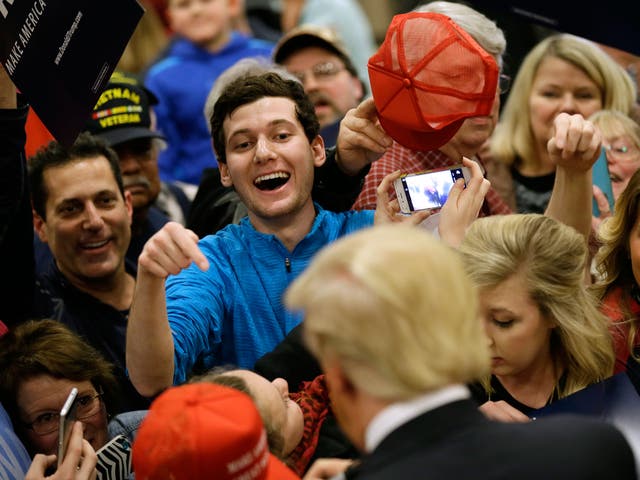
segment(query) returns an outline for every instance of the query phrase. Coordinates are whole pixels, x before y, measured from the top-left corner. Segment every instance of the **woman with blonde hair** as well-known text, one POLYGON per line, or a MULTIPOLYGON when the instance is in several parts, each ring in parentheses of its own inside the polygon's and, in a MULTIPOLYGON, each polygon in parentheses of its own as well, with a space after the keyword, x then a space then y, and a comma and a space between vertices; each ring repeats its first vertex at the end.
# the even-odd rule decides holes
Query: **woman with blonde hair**
POLYGON ((476 399, 487 413, 503 419, 505 411, 511 419, 526 418, 512 408, 526 414, 610 376, 613 372, 614 356, 611 337, 608 331, 606 318, 599 312, 596 300, 589 292, 585 283, 585 268, 587 260, 587 247, 584 237, 570 227, 540 214, 514 215, 481 218, 472 223, 459 249, 468 275, 479 290, 482 317, 490 344, 492 363, 491 373, 476 390, 476 399), (494 403, 501 400, 512 407, 504 409, 494 403))
POLYGON ((638 233, 640 226, 640 172, 636 171, 615 204, 614 215, 603 222, 597 232, 601 245, 595 257, 595 264, 600 280, 593 286, 594 294, 603 301, 602 311, 609 317, 616 350, 616 372, 628 369, 640 373, 640 365, 637 361, 640 357, 638 350, 640 343, 640 287, 640 237, 638 233))
POLYGON ((547 153, 547 143, 552 134, 553 120, 559 113, 580 114, 585 118, 602 109, 614 109, 630 115, 635 107, 636 88, 630 76, 610 57, 595 44, 585 39, 567 34, 557 34, 546 38, 535 46, 524 59, 515 79, 490 144, 492 163, 488 166, 489 178, 496 189, 515 210, 522 213, 544 213, 555 179, 555 166, 547 153))

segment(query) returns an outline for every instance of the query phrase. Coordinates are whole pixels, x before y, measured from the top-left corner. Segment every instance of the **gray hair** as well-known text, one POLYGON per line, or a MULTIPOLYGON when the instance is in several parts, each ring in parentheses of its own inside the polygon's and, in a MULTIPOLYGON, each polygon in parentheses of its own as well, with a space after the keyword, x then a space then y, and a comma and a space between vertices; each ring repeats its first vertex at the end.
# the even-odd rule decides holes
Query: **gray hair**
POLYGON ((418 7, 413 11, 420 12, 429 12, 442 14, 449 17, 464 30, 488 53, 494 57, 500 69, 502 69, 503 63, 503 58, 506 48, 506 41, 504 33, 494 22, 481 13, 466 5, 458 3, 443 1, 434 1, 418 7))

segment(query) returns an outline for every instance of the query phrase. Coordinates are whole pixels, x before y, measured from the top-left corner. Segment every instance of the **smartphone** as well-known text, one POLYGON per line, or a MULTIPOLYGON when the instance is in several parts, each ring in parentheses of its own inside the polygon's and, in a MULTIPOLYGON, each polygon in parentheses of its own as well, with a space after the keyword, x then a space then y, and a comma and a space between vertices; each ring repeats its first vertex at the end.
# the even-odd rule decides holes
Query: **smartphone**
POLYGON ((78 396, 78 389, 74 387, 69 394, 60 412, 60 420, 58 436, 58 446, 57 463, 59 467, 63 461, 66 453, 69 442, 72 427, 77 418, 77 412, 78 404, 77 400, 78 396))
MULTIPOLYGON (((608 166, 605 149, 603 147, 598 158, 592 168, 592 172, 593 184, 599 187, 607 198, 609 205, 610 212, 613 214, 614 202, 615 204, 608 166)), ((600 213, 595 198, 592 199, 592 209, 594 217, 599 217, 600 213)))
POLYGON ((466 185, 471 176, 470 169, 461 165, 438 169, 403 175, 394 182, 394 186, 401 212, 408 213, 419 210, 434 209, 441 208, 444 204, 453 185, 460 178, 464 179, 466 185))

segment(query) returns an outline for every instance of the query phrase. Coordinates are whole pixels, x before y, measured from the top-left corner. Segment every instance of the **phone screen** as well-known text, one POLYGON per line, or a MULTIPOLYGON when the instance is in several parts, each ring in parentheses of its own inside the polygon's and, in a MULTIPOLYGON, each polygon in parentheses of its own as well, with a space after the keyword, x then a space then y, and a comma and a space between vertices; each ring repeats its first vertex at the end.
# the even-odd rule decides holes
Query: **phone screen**
POLYGON ((447 199, 449 192, 457 179, 465 177, 461 168, 454 168, 454 169, 423 173, 402 177, 402 183, 406 196, 411 211, 439 208, 443 206, 447 199))
POLYGON ((77 410, 78 404, 77 400, 78 390, 74 387, 67 398, 60 412, 60 420, 58 436, 58 448, 57 463, 59 467, 65 456, 68 445, 72 427, 77 418, 77 410))

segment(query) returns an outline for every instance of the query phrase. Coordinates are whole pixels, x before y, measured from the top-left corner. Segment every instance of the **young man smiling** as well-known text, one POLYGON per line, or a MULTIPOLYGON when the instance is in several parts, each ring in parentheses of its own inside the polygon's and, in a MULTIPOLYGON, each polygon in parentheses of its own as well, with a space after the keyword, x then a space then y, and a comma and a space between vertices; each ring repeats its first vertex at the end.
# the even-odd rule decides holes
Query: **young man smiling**
POLYGON ((339 237, 373 224, 373 211, 331 213, 314 204, 311 195, 314 168, 325 161, 324 143, 318 132, 319 127, 313 106, 300 84, 271 73, 232 81, 217 101, 211 120, 211 130, 223 184, 234 187, 248 208, 248 217, 198 242, 194 233, 170 222, 147 243, 139 259, 138 281, 127 332, 127 364, 132 381, 143 395, 152 395, 173 383, 182 383, 192 371, 228 363, 251 369, 257 358, 274 348, 301 319, 283 308, 281 293, 305 267, 316 252, 339 237))

